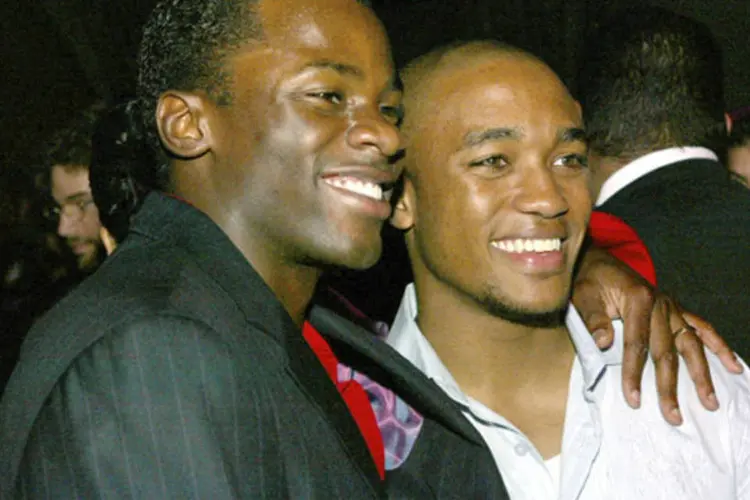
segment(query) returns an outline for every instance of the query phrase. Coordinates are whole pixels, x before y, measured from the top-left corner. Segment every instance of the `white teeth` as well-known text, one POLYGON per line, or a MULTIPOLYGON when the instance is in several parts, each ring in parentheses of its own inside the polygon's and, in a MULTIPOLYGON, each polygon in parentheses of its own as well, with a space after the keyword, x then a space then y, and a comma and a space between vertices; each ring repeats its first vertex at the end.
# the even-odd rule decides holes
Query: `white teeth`
POLYGON ((381 185, 351 177, 330 177, 323 179, 326 183, 335 187, 377 200, 383 200, 383 191, 381 185))
POLYGON ((561 239, 557 238, 551 239, 526 239, 506 240, 492 241, 491 244, 493 247, 505 252, 512 253, 522 253, 533 252, 538 253, 556 251, 561 250, 561 239))

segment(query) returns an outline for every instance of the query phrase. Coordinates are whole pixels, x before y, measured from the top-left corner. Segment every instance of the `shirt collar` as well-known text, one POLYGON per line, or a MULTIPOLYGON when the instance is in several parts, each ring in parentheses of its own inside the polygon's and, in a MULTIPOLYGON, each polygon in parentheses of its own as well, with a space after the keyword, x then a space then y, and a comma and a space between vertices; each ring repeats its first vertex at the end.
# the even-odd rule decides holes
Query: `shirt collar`
POLYGON ((642 177, 665 166, 689 159, 706 159, 718 161, 717 155, 712 151, 703 147, 674 147, 656 151, 642 156, 620 168, 605 181, 594 206, 599 206, 603 204, 625 187, 642 177))
POLYGON ((418 312, 416 294, 413 282, 406 287, 400 306, 386 341, 391 346, 437 384, 441 388, 455 401, 465 407, 470 407, 470 402, 466 394, 462 391, 429 342, 421 332, 416 322, 418 312))
MULTIPOLYGON (((414 284, 412 283, 406 287, 398 312, 386 341, 391 346, 443 389, 452 399, 465 406, 469 406, 469 399, 460 388, 416 323, 418 309, 414 284)), ((613 322, 615 333, 615 344, 604 353, 598 348, 577 310, 571 304, 566 315, 566 323, 582 370, 587 400, 592 395, 607 366, 621 364, 622 354, 622 322, 618 320, 613 322)))

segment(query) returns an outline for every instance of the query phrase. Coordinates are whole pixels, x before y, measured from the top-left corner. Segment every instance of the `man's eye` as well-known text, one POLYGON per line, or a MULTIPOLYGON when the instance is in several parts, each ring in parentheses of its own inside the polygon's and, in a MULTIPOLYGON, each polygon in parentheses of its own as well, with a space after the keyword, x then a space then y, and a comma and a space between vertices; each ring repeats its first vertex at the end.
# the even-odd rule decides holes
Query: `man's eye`
POLYGON ((558 166, 576 168, 584 168, 588 167, 588 158, 586 155, 578 154, 568 154, 560 157, 555 160, 554 165, 558 166))
POLYGON ((337 92, 322 91, 318 92, 313 92, 308 94, 309 97, 311 97, 329 102, 337 105, 343 103, 343 96, 337 92))
POLYGON ((84 199, 76 202, 74 203, 82 210, 84 210, 95 202, 93 199, 84 199))
POLYGON ((470 162, 469 165, 471 167, 488 167, 497 168, 506 166, 508 163, 507 159, 501 155, 494 155, 470 162))

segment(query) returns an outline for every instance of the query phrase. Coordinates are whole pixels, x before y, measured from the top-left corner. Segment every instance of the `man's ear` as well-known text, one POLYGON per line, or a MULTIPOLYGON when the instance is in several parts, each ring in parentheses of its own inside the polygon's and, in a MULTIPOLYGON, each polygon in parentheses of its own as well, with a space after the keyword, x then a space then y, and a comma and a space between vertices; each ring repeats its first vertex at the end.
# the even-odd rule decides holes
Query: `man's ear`
POLYGON ((404 231, 411 229, 414 225, 416 220, 414 211, 415 199, 414 187, 408 176, 403 176, 402 181, 403 185, 401 191, 399 199, 395 202, 393 211, 390 220, 390 224, 397 229, 404 231))
POLYGON ((724 116, 725 120, 726 131, 728 135, 732 132, 733 121, 729 113, 724 112, 724 116))
POLYGON ((208 118, 210 114, 209 103, 205 97, 196 94, 176 91, 168 91, 161 96, 157 105, 156 114, 157 127, 161 140, 168 151, 174 156, 185 159, 195 158, 201 156, 211 149, 212 139, 210 124, 208 118))

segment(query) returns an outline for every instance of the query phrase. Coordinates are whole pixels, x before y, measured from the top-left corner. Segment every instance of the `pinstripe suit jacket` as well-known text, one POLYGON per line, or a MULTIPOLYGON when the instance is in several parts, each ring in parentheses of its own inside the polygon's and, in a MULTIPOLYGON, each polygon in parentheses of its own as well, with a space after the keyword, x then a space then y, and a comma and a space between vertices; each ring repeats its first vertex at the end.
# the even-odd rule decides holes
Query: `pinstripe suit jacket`
MULTIPOLYGON (((181 202, 159 194, 151 194, 135 219, 128 239, 96 273, 46 315, 30 333, 0 405, 0 498, 339 498, 354 499, 379 498, 387 495, 362 437, 338 392, 278 300, 220 229, 201 213, 181 202)), ((385 345, 359 355, 362 364, 390 363, 382 372, 395 374, 399 384, 410 386, 415 371, 406 361, 392 356, 385 345)), ((414 498, 411 492, 431 492, 436 497, 451 498, 429 484, 394 478, 391 497, 414 498)), ((487 459, 473 434, 466 442, 482 461, 487 459)), ((341 345, 359 332, 339 332, 341 345)), ((492 485, 503 487, 498 474, 492 485)), ((445 405, 451 420, 456 414, 445 405)))

